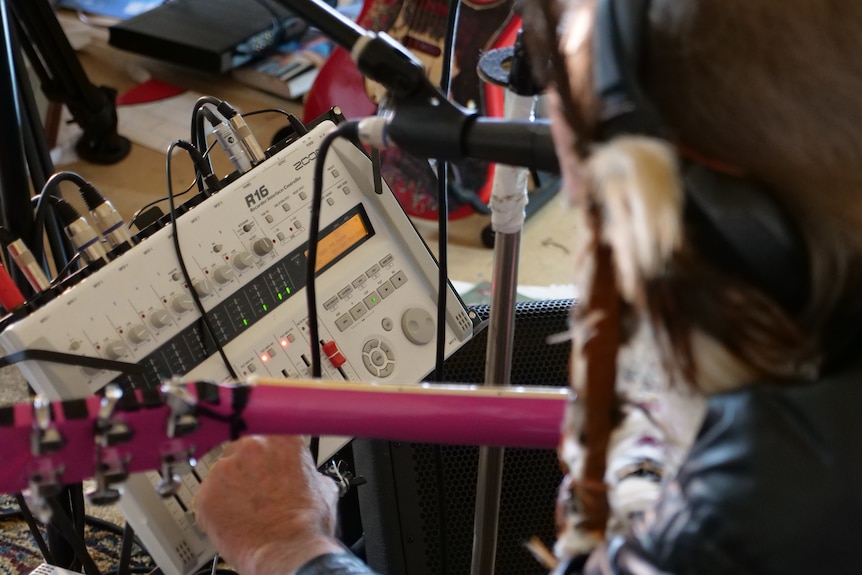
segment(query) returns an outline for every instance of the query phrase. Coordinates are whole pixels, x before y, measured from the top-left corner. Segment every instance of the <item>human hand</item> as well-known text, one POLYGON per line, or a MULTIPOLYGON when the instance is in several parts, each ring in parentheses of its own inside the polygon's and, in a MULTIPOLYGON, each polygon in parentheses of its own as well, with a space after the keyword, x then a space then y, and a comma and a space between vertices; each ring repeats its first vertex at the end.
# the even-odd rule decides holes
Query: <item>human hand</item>
POLYGON ((213 466, 197 493, 195 507, 197 523, 213 542, 223 558, 243 575, 289 575, 313 557, 326 553, 345 551, 334 537, 336 523, 337 487, 334 481, 318 473, 311 456, 302 439, 297 436, 250 436, 226 445, 224 454, 213 466))

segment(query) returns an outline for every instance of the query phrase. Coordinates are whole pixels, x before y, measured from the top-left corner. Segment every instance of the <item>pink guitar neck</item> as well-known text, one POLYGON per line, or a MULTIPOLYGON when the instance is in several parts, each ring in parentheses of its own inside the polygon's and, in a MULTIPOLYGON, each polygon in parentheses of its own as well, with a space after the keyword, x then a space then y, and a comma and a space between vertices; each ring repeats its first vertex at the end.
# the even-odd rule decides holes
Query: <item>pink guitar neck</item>
MULTIPOLYGON (((250 396, 241 416, 245 425, 244 434, 293 434, 350 436, 427 443, 543 448, 556 448, 567 394, 566 388, 503 388, 448 385, 395 386, 361 383, 318 381, 258 380, 254 386, 237 388, 222 386, 217 387, 218 402, 205 401, 211 396, 200 397, 196 430, 177 439, 166 436, 170 409, 164 404, 116 413, 113 420, 125 422, 135 433, 128 442, 101 448, 101 461, 123 464, 128 472, 158 470, 164 454, 191 448, 198 457, 231 437, 231 425, 225 420, 232 414, 232 401, 237 389, 247 390, 250 396)), ((63 436, 64 446, 53 454, 34 456, 31 447, 34 428, 33 405, 23 404, 0 409, 0 494, 23 491, 34 474, 50 474, 59 470, 62 483, 75 483, 93 476, 99 450, 95 444, 99 397, 53 404, 54 426, 63 436)), ((190 383, 185 389, 196 398, 198 386, 190 383)), ((212 383, 201 387, 213 391, 212 383)))

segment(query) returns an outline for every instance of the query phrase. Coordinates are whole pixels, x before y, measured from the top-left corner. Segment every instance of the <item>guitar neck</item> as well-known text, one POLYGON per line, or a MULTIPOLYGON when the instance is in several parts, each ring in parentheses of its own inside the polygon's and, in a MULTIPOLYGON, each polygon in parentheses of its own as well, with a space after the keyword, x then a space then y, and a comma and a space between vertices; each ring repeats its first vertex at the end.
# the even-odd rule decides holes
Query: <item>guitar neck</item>
POLYGON ((52 403, 53 428, 63 437, 63 447, 51 454, 33 455, 34 435, 39 436, 31 403, 0 408, 0 451, 5 463, 0 469, 0 493, 21 492, 33 476, 55 476, 60 483, 76 483, 93 476, 98 461, 121 465, 128 473, 160 469, 164 454, 190 452, 198 456, 230 439, 233 429, 230 420, 236 398, 248 396, 241 414, 244 434, 290 434, 350 436, 427 443, 543 448, 556 448, 567 394, 566 388, 528 388, 431 384, 397 386, 337 381, 307 381, 262 379, 249 386, 220 386, 209 383, 188 384, 183 387, 195 403, 190 412, 198 421, 194 430, 176 438, 167 436, 172 411, 164 401, 138 395, 136 409, 117 410, 110 421, 126 425, 135 434, 125 442, 105 447, 96 446, 100 397, 52 403))

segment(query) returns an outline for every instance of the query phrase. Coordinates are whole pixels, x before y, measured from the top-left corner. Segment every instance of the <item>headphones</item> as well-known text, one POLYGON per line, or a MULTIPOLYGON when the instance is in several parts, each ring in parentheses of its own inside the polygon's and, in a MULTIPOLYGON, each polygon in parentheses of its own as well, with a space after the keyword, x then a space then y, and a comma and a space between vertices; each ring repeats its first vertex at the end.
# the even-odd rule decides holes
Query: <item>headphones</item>
MULTIPOLYGON (((697 226, 700 247, 712 261, 735 271, 792 313, 802 310, 809 296, 808 255, 800 234, 779 205, 763 187, 748 179, 717 171, 697 162, 682 160, 682 180, 685 190, 685 216, 687 223, 697 226)), ((623 134, 650 136, 667 140, 667 132, 655 107, 646 97, 637 80, 646 46, 650 0, 598 0, 593 41, 594 87, 599 104, 600 120, 597 131, 598 141, 606 141, 623 134)))

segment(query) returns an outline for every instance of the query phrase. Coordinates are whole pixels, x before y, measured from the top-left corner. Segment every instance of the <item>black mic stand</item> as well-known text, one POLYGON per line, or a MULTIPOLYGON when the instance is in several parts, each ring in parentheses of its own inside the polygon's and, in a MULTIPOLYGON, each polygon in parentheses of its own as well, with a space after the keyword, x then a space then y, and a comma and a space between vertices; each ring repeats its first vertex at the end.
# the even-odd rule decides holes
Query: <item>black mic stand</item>
POLYGON ((116 90, 106 86, 95 86, 89 80, 47 0, 9 0, 26 40, 22 45, 41 82, 41 88, 49 100, 62 102, 68 108, 74 120, 84 132, 76 144, 76 153, 86 161, 98 164, 114 164, 127 156, 130 150, 130 141, 117 133, 116 90))
MULTIPOLYGON (((130 152, 130 141, 118 134, 114 89, 95 86, 90 82, 47 0, 1 0, 3 44, 0 48, 2 87, 0 91, 0 116, 5 133, 0 144, 0 206, 2 210, 2 225, 15 236, 28 243, 43 240, 34 236, 34 218, 30 189, 38 193, 55 170, 39 112, 24 62, 23 51, 40 80, 42 89, 48 100, 64 103, 84 132, 75 147, 80 158, 94 163, 111 164, 122 160, 130 152)), ((49 217, 46 221, 49 242, 56 267, 60 269, 68 263, 74 252, 56 222, 49 217)), ((30 288, 13 266, 8 267, 25 295, 31 294, 30 288)))
MULTIPOLYGON (((82 159, 96 163, 107 164, 118 162, 128 154, 131 142, 118 135, 114 90, 107 88, 98 88, 90 83, 47 0, 0 0, 0 115, 4 133, 0 141, 0 223, 13 237, 22 239, 26 243, 43 241, 43 237, 35 237, 35 216, 31 202, 32 190, 39 193, 55 170, 43 126, 24 62, 23 50, 40 79, 44 93, 50 100, 64 103, 83 130, 83 135, 76 145, 77 152, 82 159)), ((78 484, 64 488, 57 497, 57 511, 66 515, 47 525, 48 550, 55 565, 76 570, 93 564, 89 557, 79 557, 74 548, 83 546, 84 522, 83 488, 78 484)), ((44 220, 55 268, 59 271, 70 262, 75 252, 53 216, 44 220)), ((32 288, 15 265, 7 268, 24 296, 33 295, 32 288)))

